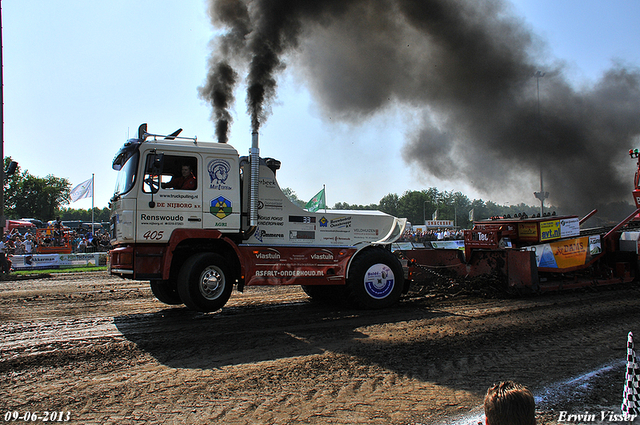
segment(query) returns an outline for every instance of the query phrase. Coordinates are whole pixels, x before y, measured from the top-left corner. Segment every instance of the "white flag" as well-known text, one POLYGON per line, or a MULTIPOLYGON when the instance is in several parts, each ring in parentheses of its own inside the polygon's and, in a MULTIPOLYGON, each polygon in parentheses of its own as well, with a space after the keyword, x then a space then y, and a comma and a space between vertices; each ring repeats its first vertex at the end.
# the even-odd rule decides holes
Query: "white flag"
POLYGON ((92 178, 78 185, 71 190, 70 195, 71 201, 74 202, 84 198, 92 197, 93 182, 93 178, 92 178))

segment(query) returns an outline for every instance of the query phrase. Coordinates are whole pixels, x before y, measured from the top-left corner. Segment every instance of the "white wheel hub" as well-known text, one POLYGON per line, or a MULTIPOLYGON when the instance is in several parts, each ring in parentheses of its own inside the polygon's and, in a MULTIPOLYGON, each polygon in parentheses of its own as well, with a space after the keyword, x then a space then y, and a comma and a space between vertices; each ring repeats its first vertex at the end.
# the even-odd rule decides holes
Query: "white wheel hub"
POLYGON ((395 279, 393 271, 385 264, 379 263, 369 267, 364 277, 364 283, 365 289, 368 295, 375 299, 382 299, 387 297, 392 292, 395 285, 395 279))

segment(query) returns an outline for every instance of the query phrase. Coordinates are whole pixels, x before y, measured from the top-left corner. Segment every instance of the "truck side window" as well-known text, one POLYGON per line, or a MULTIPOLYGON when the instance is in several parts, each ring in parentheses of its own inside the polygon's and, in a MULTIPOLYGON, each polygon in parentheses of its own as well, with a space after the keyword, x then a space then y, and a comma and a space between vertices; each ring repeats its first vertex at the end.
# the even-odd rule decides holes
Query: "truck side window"
MULTIPOLYGON (((197 189, 197 161, 196 157, 164 155, 164 161, 163 168, 159 176, 160 181, 160 186, 162 189, 183 190, 193 190, 197 189)), ((151 189, 148 183, 143 184, 143 192, 147 193, 151 193, 151 189)), ((151 176, 146 174, 144 181, 154 177, 157 179, 158 176, 151 176)))

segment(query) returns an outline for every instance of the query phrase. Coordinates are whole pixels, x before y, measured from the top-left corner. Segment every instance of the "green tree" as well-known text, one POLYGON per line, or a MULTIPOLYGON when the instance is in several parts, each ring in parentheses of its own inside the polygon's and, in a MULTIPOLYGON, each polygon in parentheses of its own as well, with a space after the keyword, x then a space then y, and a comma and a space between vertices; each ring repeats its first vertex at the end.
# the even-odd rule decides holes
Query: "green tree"
POLYGON ((394 216, 397 216, 398 212, 398 207, 399 199, 397 194, 388 194, 380 200, 379 205, 380 212, 381 211, 394 216))
POLYGON ((451 203, 453 207, 453 218, 458 227, 463 228, 469 228, 471 224, 469 217, 469 212, 471 209, 471 202, 468 197, 460 192, 455 192, 451 194, 451 203))
POLYGON ((422 224, 424 219, 425 214, 429 213, 428 218, 430 218, 431 211, 427 211, 431 206, 426 205, 427 197, 423 191, 406 191, 400 198, 398 204, 398 216, 406 218, 413 224, 422 224))
MULTIPOLYGON (((5 176, 4 185, 3 184, 4 195, 5 215, 10 218, 20 218, 20 216, 15 215, 14 212, 18 198, 18 192, 21 185, 24 180, 26 173, 22 173, 19 164, 12 176, 5 176)), ((6 171, 12 161, 12 157, 4 157, 4 169, 6 171)))
POLYGON ((469 219, 469 211, 473 208, 469 198, 460 192, 440 192, 436 187, 432 187, 421 191, 407 191, 400 197, 396 194, 390 194, 385 196, 380 202, 380 210, 395 216, 407 218, 414 225, 419 225, 423 224, 425 220, 431 220, 435 212, 438 211, 438 218, 454 221, 460 227, 469 227, 470 223, 469 219))
POLYGON ((291 188, 285 187, 286 188, 282 188, 282 191, 289 200, 293 203, 301 208, 305 208, 306 202, 298 198, 297 194, 291 188))
POLYGON ((337 210, 377 210, 379 209, 378 205, 374 204, 364 205, 353 204, 349 204, 344 202, 339 202, 335 204, 333 208, 337 210))
MULTIPOLYGON (((71 183, 67 180, 50 175, 42 178, 31 175, 28 171, 22 172, 18 165, 14 175, 6 178, 3 184, 5 203, 5 216, 12 218, 30 217, 46 221, 54 219, 61 205, 68 203, 71 183)), ((11 161, 11 157, 4 157, 4 164, 5 170, 11 161)))
MULTIPOLYGON (((92 215, 91 213, 91 209, 80 209, 62 208, 56 212, 56 216, 60 216, 62 221, 76 221, 91 222, 92 215)), ((94 217, 94 222, 106 222, 110 221, 110 209, 105 207, 100 210, 98 207, 94 207, 93 211, 94 217)))
POLYGON ((69 180, 49 175, 44 178, 35 177, 27 173, 18 190, 15 200, 14 214, 19 217, 29 217, 38 218, 44 221, 55 219, 55 214, 61 205, 68 203, 69 199, 70 185, 69 180))

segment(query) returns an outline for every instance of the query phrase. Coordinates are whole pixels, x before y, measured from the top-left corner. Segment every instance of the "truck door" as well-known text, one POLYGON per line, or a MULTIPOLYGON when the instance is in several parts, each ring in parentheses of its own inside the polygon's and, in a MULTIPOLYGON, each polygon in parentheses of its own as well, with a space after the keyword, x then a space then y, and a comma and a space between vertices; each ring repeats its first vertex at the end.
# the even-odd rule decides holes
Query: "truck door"
POLYGON ((186 154, 162 153, 151 151, 146 153, 145 162, 144 177, 138 204, 138 222, 136 239, 140 241, 159 242, 168 241, 174 229, 202 228, 202 188, 203 184, 198 178, 202 165, 202 158, 197 154, 186 154))
POLYGON ((217 229, 224 233, 237 232, 240 228, 240 218, 241 214, 239 166, 237 155, 230 155, 222 153, 214 155, 204 155, 202 175, 203 200, 202 204, 203 210, 203 224, 205 229, 217 229))

